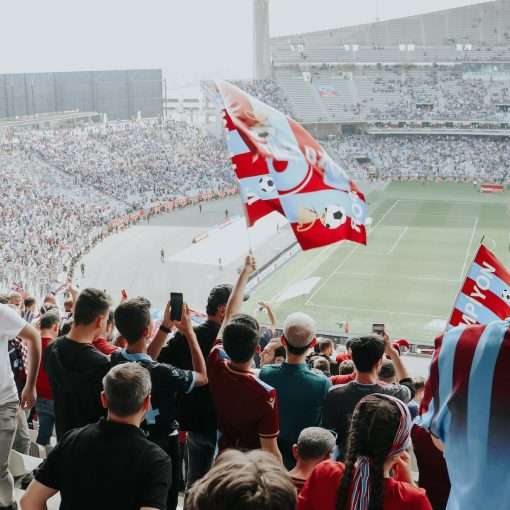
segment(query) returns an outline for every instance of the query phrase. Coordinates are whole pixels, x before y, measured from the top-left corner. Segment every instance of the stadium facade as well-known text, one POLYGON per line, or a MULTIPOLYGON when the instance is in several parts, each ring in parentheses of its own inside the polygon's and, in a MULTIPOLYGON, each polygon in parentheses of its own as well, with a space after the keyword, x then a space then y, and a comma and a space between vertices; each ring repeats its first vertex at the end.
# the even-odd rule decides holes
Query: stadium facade
POLYGON ((343 130, 392 123, 397 127, 409 122, 426 124, 413 127, 429 127, 456 122, 468 123, 475 128, 495 121, 494 129, 508 129, 510 120, 510 0, 497 0, 432 13, 348 27, 271 38, 271 54, 273 78, 289 101, 294 117, 317 132, 337 132, 340 125, 343 130))
POLYGON ((143 70, 122 70, 10 74, 0 75, 0 118, 15 118, 55 112, 75 111, 104 113, 111 120, 128 119, 139 117, 158 117, 162 115, 162 71, 158 69, 147 69, 143 70))

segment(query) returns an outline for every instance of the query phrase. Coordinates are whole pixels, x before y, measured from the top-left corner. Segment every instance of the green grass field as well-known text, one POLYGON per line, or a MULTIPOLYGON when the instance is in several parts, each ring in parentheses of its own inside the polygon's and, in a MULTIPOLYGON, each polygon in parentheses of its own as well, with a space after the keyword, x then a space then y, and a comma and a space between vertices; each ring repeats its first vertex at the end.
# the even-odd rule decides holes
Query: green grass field
POLYGON ((419 343, 431 343, 449 316, 455 297, 483 234, 488 248, 495 252, 505 265, 510 268, 510 197, 508 193, 494 194, 480 194, 472 185, 448 184, 393 183, 382 192, 373 192, 368 196, 369 214, 374 219, 368 235, 368 247, 345 242, 324 248, 301 253, 259 286, 255 291, 252 300, 266 300, 273 303, 280 323, 291 311, 303 311, 313 316, 323 330, 340 331, 337 322, 349 321, 351 335, 369 332, 373 322, 385 323, 392 337, 404 337, 419 343), (312 277, 318 281, 306 295, 288 298, 292 290, 304 286, 312 277))

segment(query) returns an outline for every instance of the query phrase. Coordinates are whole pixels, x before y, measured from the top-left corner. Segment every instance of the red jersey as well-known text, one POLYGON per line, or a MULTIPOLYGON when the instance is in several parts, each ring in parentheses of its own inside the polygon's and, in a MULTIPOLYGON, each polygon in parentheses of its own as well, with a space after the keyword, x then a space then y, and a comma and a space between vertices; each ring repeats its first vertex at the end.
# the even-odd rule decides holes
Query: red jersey
MULTIPOLYGON (((297 510, 336 510, 337 490, 345 470, 344 464, 327 460, 321 463, 315 468, 298 496, 297 510)), ((433 510, 424 490, 415 487, 410 484, 390 478, 386 478, 384 493, 384 510, 433 510)))
POLYGON ((91 343, 98 351, 107 356, 113 353, 121 350, 121 348, 112 344, 102 337, 98 337, 91 343))
POLYGON ((340 375, 331 376, 330 378, 332 385, 337 385, 346 384, 350 382, 355 380, 356 376, 354 372, 350 374, 340 375))
POLYGON ((219 441, 219 449, 233 448, 250 450, 260 448, 260 438, 273 438, 279 435, 279 417, 276 390, 260 380, 250 371, 238 371, 230 367, 228 355, 224 352, 222 342, 217 342, 209 354, 207 365, 209 384, 218 420, 218 427, 222 435, 219 441))
POLYGON ((353 357, 346 352, 344 352, 337 355, 336 358, 337 363, 340 364, 344 361, 351 360, 352 358, 353 357))
MULTIPOLYGON (((48 400, 53 400, 53 396, 47 373, 46 372, 44 366, 44 362, 41 362, 38 373, 36 381, 36 389, 38 397, 48 400)), ((41 340, 42 352, 42 356, 44 356, 44 353, 47 347, 54 339, 50 337, 42 337, 41 340)))

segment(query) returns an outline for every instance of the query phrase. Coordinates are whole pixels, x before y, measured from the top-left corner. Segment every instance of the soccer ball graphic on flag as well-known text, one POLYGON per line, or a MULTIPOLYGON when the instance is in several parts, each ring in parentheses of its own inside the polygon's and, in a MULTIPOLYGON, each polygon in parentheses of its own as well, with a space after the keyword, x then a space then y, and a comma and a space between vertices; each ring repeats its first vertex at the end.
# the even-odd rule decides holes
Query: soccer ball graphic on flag
POLYGON ((321 219, 324 226, 329 229, 335 229, 339 227, 345 223, 346 219, 345 212, 341 207, 334 205, 330 205, 326 207, 321 219))
POLYGON ((510 290, 508 289, 504 289, 501 294, 501 298, 508 304, 510 305, 510 290))
POLYGON ((270 193, 274 191, 275 187, 274 181, 273 180, 271 176, 267 175, 259 178, 259 181, 258 181, 260 189, 263 193, 270 193))

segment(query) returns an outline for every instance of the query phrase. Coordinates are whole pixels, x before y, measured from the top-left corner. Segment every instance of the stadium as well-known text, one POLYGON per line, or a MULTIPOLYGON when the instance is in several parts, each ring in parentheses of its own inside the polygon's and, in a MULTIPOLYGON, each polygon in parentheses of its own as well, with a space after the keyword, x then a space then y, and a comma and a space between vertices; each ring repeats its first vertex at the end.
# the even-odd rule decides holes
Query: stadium
MULTIPOLYGON (((340 353, 348 340, 372 333, 373 325, 382 324, 393 340, 403 339, 411 344, 406 366, 416 375, 427 377, 436 338, 446 330, 454 305, 482 242, 509 269, 510 263, 510 0, 495 0, 418 15, 325 30, 270 37, 269 0, 253 0, 254 78, 227 80, 246 93, 295 120, 309 132, 364 193, 368 209, 366 245, 344 241, 309 250, 301 250, 291 223, 275 211, 248 228, 244 201, 232 163, 222 117, 211 94, 214 82, 202 79, 192 100, 170 96, 162 69, 0 74, 0 294, 30 296, 42 304, 50 294, 62 306, 69 287, 105 289, 116 306, 124 300, 122 292, 149 299, 152 317, 161 322, 170 292, 182 292, 198 323, 204 320, 210 288, 237 280, 250 253, 258 263, 248 282, 242 311, 269 328, 269 317, 262 303, 269 303, 276 318, 275 332, 282 335, 285 318, 297 311, 310 315, 317 322, 317 337, 331 339, 340 353)), ((510 294, 504 289, 499 298, 510 307, 510 294)), ((263 195, 273 183, 258 181, 263 195)))

